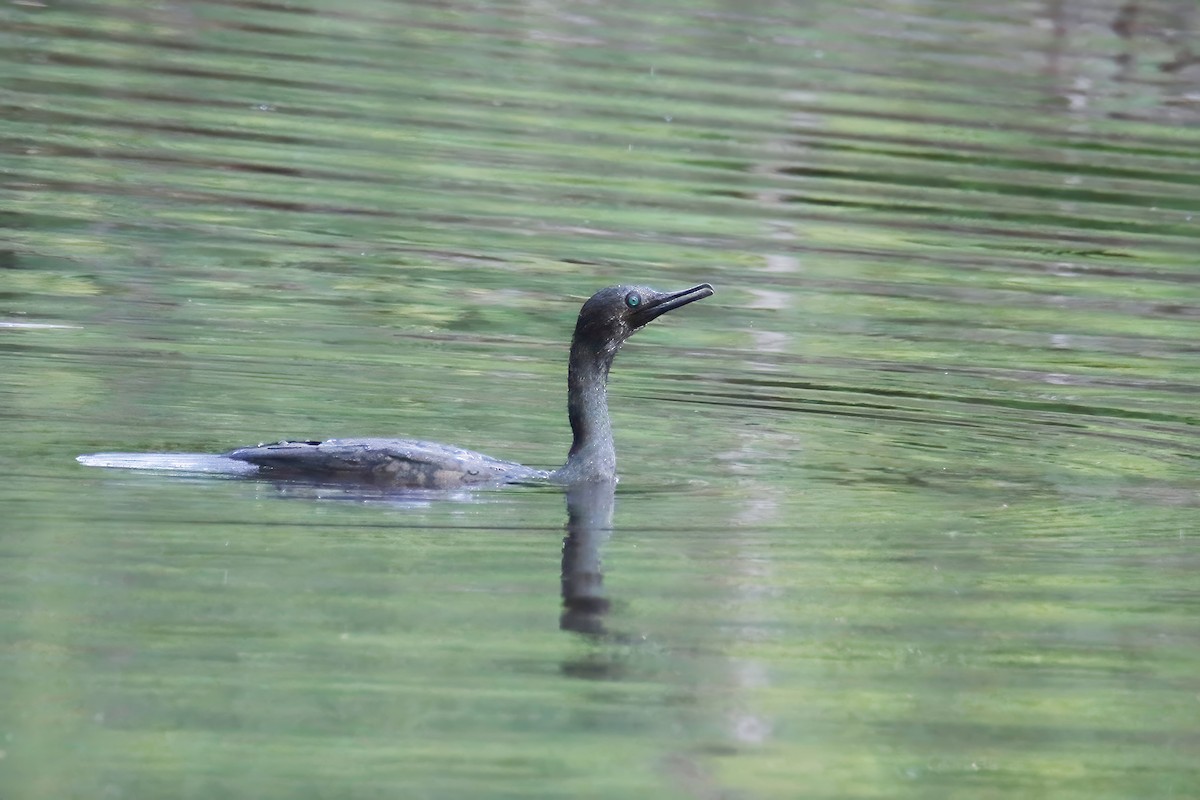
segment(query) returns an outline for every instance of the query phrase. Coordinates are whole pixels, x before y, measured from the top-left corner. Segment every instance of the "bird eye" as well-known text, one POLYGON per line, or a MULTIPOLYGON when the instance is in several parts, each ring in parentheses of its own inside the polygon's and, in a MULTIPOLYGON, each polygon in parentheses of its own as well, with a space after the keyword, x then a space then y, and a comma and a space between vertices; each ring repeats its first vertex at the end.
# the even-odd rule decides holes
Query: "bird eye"
POLYGON ((627 306, 631 308, 635 308, 639 306, 641 302, 641 296, 636 292, 630 292, 625 299, 627 306))

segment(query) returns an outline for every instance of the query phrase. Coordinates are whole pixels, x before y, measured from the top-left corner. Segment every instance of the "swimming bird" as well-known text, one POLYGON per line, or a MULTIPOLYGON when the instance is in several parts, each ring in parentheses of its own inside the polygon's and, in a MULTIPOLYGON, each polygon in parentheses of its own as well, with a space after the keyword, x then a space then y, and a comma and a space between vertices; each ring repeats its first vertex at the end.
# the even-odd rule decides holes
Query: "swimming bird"
MULTIPOLYGON (((620 348, 629 337, 659 316, 715 293, 711 285, 704 283, 681 291, 663 292, 644 286, 617 285, 600 290, 583 304, 574 330, 568 365, 568 413, 573 439, 565 464, 556 470, 541 470, 450 445, 411 439, 371 438, 343 438, 320 441, 289 441, 239 448, 217 456, 207 456, 202 471, 226 471, 219 465, 228 463, 230 472, 312 480, 355 481, 400 488, 443 489, 516 483, 547 482, 567 485, 616 479, 616 458, 607 400, 607 383, 611 366, 620 348)), ((101 453, 77 457, 81 464, 95 466, 186 469, 192 454, 157 454, 174 458, 172 465, 154 464, 153 454, 101 453)))

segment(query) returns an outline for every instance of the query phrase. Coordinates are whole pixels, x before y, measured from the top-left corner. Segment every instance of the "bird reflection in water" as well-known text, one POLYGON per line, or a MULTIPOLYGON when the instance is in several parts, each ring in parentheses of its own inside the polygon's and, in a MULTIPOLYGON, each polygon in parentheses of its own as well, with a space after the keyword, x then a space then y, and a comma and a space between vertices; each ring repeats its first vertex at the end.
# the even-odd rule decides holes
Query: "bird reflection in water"
POLYGON ((604 590, 601 563, 601 548, 611 534, 615 500, 615 481, 594 481, 572 485, 567 489, 566 497, 568 516, 566 537, 563 542, 561 578, 563 609, 560 619, 560 629, 591 635, 605 635, 604 619, 610 608, 610 602, 604 590))

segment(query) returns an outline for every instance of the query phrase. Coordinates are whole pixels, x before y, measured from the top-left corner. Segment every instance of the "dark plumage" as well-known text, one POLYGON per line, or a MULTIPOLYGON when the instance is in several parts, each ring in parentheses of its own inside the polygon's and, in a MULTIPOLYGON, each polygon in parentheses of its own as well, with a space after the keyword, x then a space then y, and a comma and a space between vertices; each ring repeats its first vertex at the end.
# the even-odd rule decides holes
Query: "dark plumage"
MULTIPOLYGON (((607 402, 607 380, 612 363, 624 340, 660 315, 713 294, 711 285, 703 284, 678 292, 664 293, 647 287, 619 285, 600 290, 582 305, 572 340, 568 373, 568 412, 574 439, 565 464, 555 471, 539 470, 453 446, 410 439, 365 438, 281 442, 237 449, 217 457, 169 453, 175 464, 204 463, 204 471, 221 471, 211 465, 215 458, 231 466, 230 471, 244 473, 256 465, 260 474, 321 480, 357 481, 400 487, 446 489, 480 485, 547 481, 564 484, 616 479, 616 460, 607 402)), ((154 468, 152 454, 109 453, 79 456, 80 463, 97 466, 154 468)))

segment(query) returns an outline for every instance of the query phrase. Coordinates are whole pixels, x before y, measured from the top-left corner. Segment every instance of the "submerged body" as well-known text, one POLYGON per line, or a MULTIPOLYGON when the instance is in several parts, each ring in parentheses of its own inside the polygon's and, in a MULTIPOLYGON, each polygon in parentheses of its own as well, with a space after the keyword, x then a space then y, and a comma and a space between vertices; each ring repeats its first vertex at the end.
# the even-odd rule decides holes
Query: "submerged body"
POLYGON ((204 471, 225 471, 209 467, 215 461, 229 463, 231 473, 320 480, 361 482, 389 486, 428 489, 450 489, 473 486, 550 481, 567 485, 596 480, 616 480, 616 458, 607 404, 607 380, 613 360, 626 338, 660 315, 713 294, 711 285, 702 284, 680 292, 666 293, 645 287, 615 286, 598 291, 582 306, 572 340, 568 374, 568 413, 574 439, 565 464, 555 471, 540 470, 454 446, 411 439, 353 438, 318 441, 290 441, 239 448, 219 456, 192 454, 156 454, 172 461, 154 465, 154 454, 102 453, 80 456, 77 460, 84 465, 133 468, 178 469, 190 459, 206 465, 204 471))
POLYGON ((519 483, 552 480, 553 473, 498 459, 470 450, 434 442, 406 439, 372 438, 346 438, 321 441, 290 441, 240 448, 224 454, 226 458, 255 465, 280 477, 290 476, 306 478, 323 475, 335 480, 348 480, 425 489, 448 489, 490 484, 519 483))

